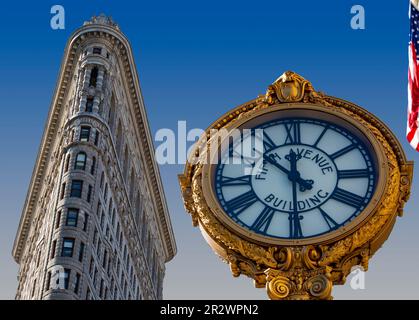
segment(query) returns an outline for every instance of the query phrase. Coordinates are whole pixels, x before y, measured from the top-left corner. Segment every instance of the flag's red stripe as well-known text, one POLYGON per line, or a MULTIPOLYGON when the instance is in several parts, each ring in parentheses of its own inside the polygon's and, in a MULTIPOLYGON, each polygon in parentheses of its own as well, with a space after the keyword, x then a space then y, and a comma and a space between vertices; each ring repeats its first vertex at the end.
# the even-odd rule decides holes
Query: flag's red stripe
MULTIPOLYGON (((416 50, 414 44, 411 42, 409 47, 411 55, 409 61, 409 65, 410 65, 408 73, 409 87, 410 102, 411 104, 410 109, 408 113, 408 126, 410 130, 407 134, 407 139, 410 143, 418 132, 419 134, 417 124, 419 105, 419 94, 418 67, 417 63, 416 50)), ((419 152, 419 144, 414 146, 419 152)))

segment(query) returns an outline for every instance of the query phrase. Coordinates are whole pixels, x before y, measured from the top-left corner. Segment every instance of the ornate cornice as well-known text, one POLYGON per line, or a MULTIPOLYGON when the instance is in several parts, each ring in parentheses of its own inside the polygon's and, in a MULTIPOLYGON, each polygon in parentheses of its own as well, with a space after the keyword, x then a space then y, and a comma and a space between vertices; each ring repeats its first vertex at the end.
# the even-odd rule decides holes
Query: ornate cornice
POLYGON ((35 165, 14 244, 13 253, 15 259, 19 264, 34 213, 33 211, 39 198, 49 159, 52 155, 51 150, 57 137, 58 125, 64 113, 63 109, 72 75, 80 53, 79 49, 88 39, 95 38, 104 40, 112 44, 114 50, 118 52, 118 62, 126 82, 130 102, 128 106, 132 106, 139 144, 143 147, 144 159, 148 169, 146 175, 152 190, 152 198, 158 217, 159 232, 164 240, 163 243, 167 262, 176 255, 176 245, 160 176, 158 167, 154 159, 154 149, 136 69, 129 42, 116 25, 107 20, 97 17, 74 32, 67 43, 60 70, 59 78, 49 112, 37 158, 35 165))

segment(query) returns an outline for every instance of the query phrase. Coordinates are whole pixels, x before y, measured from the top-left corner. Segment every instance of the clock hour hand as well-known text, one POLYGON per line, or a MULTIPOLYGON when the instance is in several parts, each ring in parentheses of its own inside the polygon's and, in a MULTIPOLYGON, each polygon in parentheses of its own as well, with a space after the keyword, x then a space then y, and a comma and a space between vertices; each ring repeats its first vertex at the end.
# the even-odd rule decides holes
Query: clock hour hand
POLYGON ((287 174, 288 177, 292 182, 294 178, 295 180, 299 185, 301 193, 303 191, 312 189, 313 181, 311 180, 305 180, 301 178, 299 173, 298 171, 293 175, 291 175, 291 172, 276 161, 271 157, 267 155, 263 155, 263 157, 266 161, 270 163, 282 171, 287 174))
POLYGON ((297 154, 291 149, 289 154, 285 157, 289 162, 290 160, 290 172, 288 176, 289 180, 293 182, 296 181, 299 185, 301 193, 302 192, 312 189, 313 181, 314 180, 305 180, 301 178, 300 174, 297 169, 297 161, 302 158, 301 157, 301 156, 297 154))

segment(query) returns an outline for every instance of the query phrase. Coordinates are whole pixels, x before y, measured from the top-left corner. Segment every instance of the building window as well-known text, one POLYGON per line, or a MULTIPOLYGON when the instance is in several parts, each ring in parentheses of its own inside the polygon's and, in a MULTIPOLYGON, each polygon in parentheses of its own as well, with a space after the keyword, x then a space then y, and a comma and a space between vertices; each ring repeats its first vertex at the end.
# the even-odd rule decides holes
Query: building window
POLYGON ((114 129, 113 131, 114 120, 115 110, 116 103, 114 93, 112 93, 110 102, 110 106, 108 116, 108 122, 111 132, 113 133, 114 129))
POLYGON ((80 244, 79 252, 79 256, 78 258, 80 262, 82 262, 84 253, 85 245, 82 241, 80 244))
POLYGON ((126 144, 124 153, 123 168, 123 176, 126 183, 128 182, 128 177, 129 159, 129 153, 127 145, 126 144))
POLYGON ((93 238, 93 243, 95 246, 96 243, 98 232, 96 228, 96 226, 94 231, 93 238))
POLYGON ((90 204, 92 191, 92 187, 90 184, 88 187, 87 199, 87 203, 88 201, 90 204))
POLYGON ((69 208, 67 212, 66 226, 77 227, 78 218, 79 210, 74 208, 69 208))
POLYGON ((67 172, 69 168, 70 156, 70 155, 69 153, 66 157, 65 163, 65 167, 64 172, 67 172))
POLYGON ((99 218, 99 215, 101 211, 101 204, 99 199, 98 201, 96 214, 99 218))
POLYGON ((83 231, 86 231, 87 229, 88 224, 89 216, 86 212, 84 215, 83 231))
POLYGON ((62 183, 61 190, 60 199, 61 201, 64 197, 65 193, 66 183, 64 183, 66 182, 62 183))
POLYGON ((112 214, 111 223, 113 228, 114 228, 115 218, 116 213, 115 209, 112 210, 112 214))
POLYGON ((76 277, 74 289, 74 293, 77 294, 78 294, 80 282, 81 275, 78 273, 77 272, 76 277))
POLYGON ((95 67, 91 70, 90 80, 89 81, 89 86, 92 87, 96 87, 98 74, 98 69, 99 68, 95 67))
POLYGON ((100 135, 99 130, 96 129, 95 134, 94 144, 97 146, 99 142, 99 139, 100 135))
POLYGON ((98 47, 94 47, 93 50, 93 54, 101 54, 102 50, 102 48, 98 47))
POLYGON ((108 254, 106 249, 105 248, 104 252, 102 265, 104 269, 106 269, 107 255, 108 254))
POLYGON ((64 269, 64 289, 68 290, 69 286, 69 282, 71 271, 70 269, 64 269))
POLYGON ((73 255, 74 243, 75 239, 73 238, 64 238, 63 240, 62 251, 61 256, 66 257, 72 257, 73 255))
POLYGON ((89 274, 92 275, 93 267, 94 263, 93 256, 91 256, 90 261, 89 270, 89 274))
POLYGON ((80 134, 80 138, 79 140, 83 142, 88 142, 90 137, 90 127, 82 126, 81 129, 80 134))
POLYGON ((100 189, 104 188, 103 187, 104 181, 104 172, 101 173, 100 184, 100 189))
POLYGON ((104 192, 104 199, 106 205, 107 202, 108 189, 108 185, 106 182, 104 192))
POLYGON ((52 243, 52 245, 50 257, 52 260, 55 256, 56 246, 56 241, 55 239, 52 243))
POLYGON ((38 268, 40 263, 41 253, 42 252, 38 249, 39 250, 37 256, 36 268, 38 268))
POLYGON ((82 194, 83 182, 82 180, 72 180, 70 195, 70 197, 74 197, 81 198, 82 194))
POLYGON ((96 158, 94 156, 92 159, 92 163, 90 171, 91 174, 93 175, 95 171, 96 162, 96 158))
POLYGON ((94 98, 92 96, 88 96, 90 97, 87 97, 85 109, 86 112, 92 112, 93 110, 93 106, 94 98))
POLYGON ((55 229, 56 229, 60 226, 61 218, 61 211, 62 210, 58 211, 56 219, 55 229))
POLYGON ((96 267, 95 267, 93 279, 93 283, 95 287, 96 286, 97 276, 98 271, 96 267))
POLYGON ((34 297, 36 288, 36 279, 34 279, 33 286, 32 290, 31 297, 34 297))
POLYGON ((50 288, 51 278, 51 272, 48 272, 47 274, 46 289, 47 290, 51 289, 50 288))
POLYGON ((102 210, 100 222, 101 229, 103 230, 104 225, 105 215, 104 211, 102 210))
POLYGON ((86 163, 86 159, 87 157, 85 152, 79 152, 76 157, 75 166, 74 164, 74 169, 79 170, 85 170, 86 163))
POLYGON ((99 297, 102 298, 103 296, 103 289, 104 283, 103 279, 101 279, 99 291, 99 297))
POLYGON ((120 119, 118 122, 116 133, 116 151, 119 157, 120 155, 121 157, 122 147, 122 138, 123 140, 122 133, 122 125, 120 119))
POLYGON ((91 292, 89 287, 88 286, 86 293, 85 301, 86 300, 91 300, 91 292))

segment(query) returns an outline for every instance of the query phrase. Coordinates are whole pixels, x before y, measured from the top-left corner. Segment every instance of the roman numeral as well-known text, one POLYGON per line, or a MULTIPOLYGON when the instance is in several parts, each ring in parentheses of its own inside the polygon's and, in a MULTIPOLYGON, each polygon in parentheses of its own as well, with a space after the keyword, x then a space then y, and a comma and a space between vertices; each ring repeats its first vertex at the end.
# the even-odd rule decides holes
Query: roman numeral
POLYGON ((275 210, 270 207, 266 206, 259 215, 253 224, 252 223, 251 229, 257 231, 261 231, 266 234, 267 231, 271 223, 273 217, 276 210, 275 210))
POLYGON ((226 201, 226 206, 230 212, 234 213, 235 216, 237 216, 256 202, 259 200, 253 191, 254 190, 249 190, 251 191, 246 192, 235 198, 227 202, 226 201))
POLYGON ((235 186, 246 185, 250 185, 251 180, 251 176, 249 175, 244 175, 246 176, 233 177, 235 178, 223 176, 221 178, 221 183, 220 181, 221 186, 235 186))
POLYGON ((330 230, 333 230, 338 228, 339 226, 339 224, 331 217, 322 209, 319 206, 318 210, 319 209, 330 230))
POLYGON ((285 127, 287 134, 285 141, 285 144, 300 144, 301 142, 301 136, 300 123, 298 122, 292 122, 294 123, 286 124, 285 123, 285 127))
POLYGON ((360 207, 363 203, 364 202, 364 198, 348 191, 338 188, 337 187, 331 197, 333 199, 340 202, 356 208, 360 207))
POLYGON ((316 147, 321 140, 328 129, 328 127, 325 127, 324 129, 319 136, 316 141, 313 145, 313 147, 316 147))
POLYGON ((369 170, 367 169, 355 169, 351 170, 338 170, 338 172, 337 174, 339 179, 344 179, 361 178, 365 178, 369 176, 370 174, 369 170))
POLYGON ((303 217, 298 215, 299 214, 291 213, 289 214, 289 218, 290 224, 289 222, 290 235, 289 237, 293 239, 296 239, 304 237, 303 236, 301 224, 301 219, 302 221, 303 217))
POLYGON ((331 155, 330 156, 333 160, 351 151, 356 148, 357 148, 357 144, 352 144, 338 151, 331 155))
POLYGON ((276 145, 266 132, 264 130, 263 135, 263 141, 264 149, 265 151, 270 150, 276 147, 276 145))

